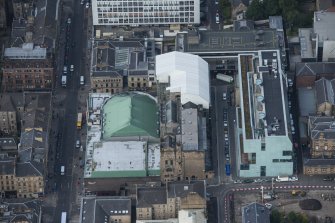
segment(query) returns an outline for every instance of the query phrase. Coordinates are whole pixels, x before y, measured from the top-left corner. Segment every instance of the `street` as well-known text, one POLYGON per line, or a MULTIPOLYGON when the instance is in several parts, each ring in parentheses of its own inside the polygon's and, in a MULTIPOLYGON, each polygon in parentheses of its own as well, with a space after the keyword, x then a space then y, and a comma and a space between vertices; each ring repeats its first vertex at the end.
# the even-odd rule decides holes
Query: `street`
POLYGON ((77 117, 77 113, 85 111, 87 94, 89 90, 89 86, 80 87, 79 80, 81 75, 88 77, 88 73, 87 42, 87 19, 90 12, 77 1, 70 0, 63 3, 62 8, 62 19, 60 23, 59 47, 58 51, 56 84, 55 90, 53 93, 53 111, 52 134, 50 141, 51 154, 49 157, 48 173, 49 178, 47 186, 46 203, 44 213, 44 220, 47 222, 57 222, 61 217, 61 212, 68 212, 68 219, 79 218, 80 198, 82 191, 82 170, 80 166, 80 162, 83 156, 83 152, 75 148, 75 143, 77 139, 82 140, 85 135, 85 129, 77 130, 76 125, 77 117), (72 64, 74 68, 73 71, 68 72, 66 87, 61 87, 61 79, 63 66, 70 67, 72 64), (65 167, 64 175, 61 175, 61 166, 65 167))

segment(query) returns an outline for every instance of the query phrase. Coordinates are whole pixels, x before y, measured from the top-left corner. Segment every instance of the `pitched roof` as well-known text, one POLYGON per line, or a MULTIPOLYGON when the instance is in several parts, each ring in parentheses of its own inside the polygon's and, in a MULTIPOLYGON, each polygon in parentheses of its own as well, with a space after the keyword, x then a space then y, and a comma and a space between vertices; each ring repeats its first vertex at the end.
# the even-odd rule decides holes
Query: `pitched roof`
POLYGON ((243 207, 242 208, 242 223, 248 223, 252 222, 253 223, 270 223, 270 210, 261 204, 255 202, 253 203, 252 203, 243 207))
POLYGON ((206 197, 205 190, 205 185, 204 181, 193 181, 189 182, 176 182, 170 183, 167 185, 168 195, 169 198, 178 197, 182 198, 185 197, 190 193, 196 193, 200 195, 200 196, 204 198, 206 197))
POLYGON ((205 108, 209 108, 210 101, 209 86, 209 78, 208 63, 199 56, 187 53, 178 52, 174 51, 174 52, 167 53, 160 55, 156 56, 156 72, 157 80, 161 83, 168 83, 171 85, 166 89, 171 92, 175 92, 180 93, 181 97, 181 103, 184 104, 188 102, 193 102, 194 104, 201 105, 205 108))
POLYGON ((315 82, 316 96, 317 102, 316 100, 317 105, 319 105, 323 103, 328 102, 332 104, 335 104, 334 94, 335 80, 335 79, 330 81, 324 78, 322 78, 316 81, 315 82))
POLYGON ((167 202, 166 189, 162 187, 157 187, 159 188, 152 187, 154 188, 138 188, 137 191, 137 208, 150 207, 152 207, 153 204, 166 204, 167 202))
POLYGON ((309 119, 309 128, 310 136, 312 139, 316 139, 319 138, 320 134, 323 134, 323 137, 326 139, 335 139, 335 121, 334 117, 326 116, 310 116, 309 119))
POLYGON ((85 197, 83 200, 81 222, 84 223, 101 222, 105 222, 106 217, 114 216, 131 215, 131 199, 127 197, 115 197, 103 196, 101 197, 85 197))
POLYGON ((15 158, 8 157, 4 159, 0 159, 0 175, 14 175, 15 173, 15 158))
POLYGON ((335 62, 312 62, 308 63, 296 63, 296 76, 305 76, 303 75, 310 76, 314 76, 322 74, 335 74, 335 62))
POLYGON ((335 159, 307 159, 305 160, 304 161, 304 166, 329 166, 327 165, 335 166, 335 159))
POLYGON ((16 176, 18 177, 35 176, 43 176, 43 170, 44 172, 43 165, 43 164, 32 161, 28 162, 20 163, 17 163, 16 168, 16 176))
POLYGON ((157 131, 158 129, 158 123, 157 125, 158 116, 157 114, 158 110, 156 102, 154 98, 147 94, 141 93, 129 93, 123 94, 116 95, 111 98, 107 101, 103 107, 103 118, 104 116, 103 125, 103 138, 106 139, 113 137, 144 136, 158 137, 157 131))

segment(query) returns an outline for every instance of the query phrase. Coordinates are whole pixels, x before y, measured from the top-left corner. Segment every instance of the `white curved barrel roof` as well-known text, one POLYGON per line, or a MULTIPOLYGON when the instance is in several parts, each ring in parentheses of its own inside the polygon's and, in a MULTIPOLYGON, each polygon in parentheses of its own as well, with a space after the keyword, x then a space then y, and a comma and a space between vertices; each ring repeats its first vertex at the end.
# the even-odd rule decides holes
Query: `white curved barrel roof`
POLYGON ((188 102, 191 102, 197 105, 201 105, 205 108, 209 108, 210 101, 209 84, 209 72, 208 63, 200 57, 196 55, 174 51, 172 52, 156 56, 156 74, 157 80, 161 83, 170 83, 170 86, 166 89, 172 92, 180 92, 181 96, 181 103, 184 104, 188 102))

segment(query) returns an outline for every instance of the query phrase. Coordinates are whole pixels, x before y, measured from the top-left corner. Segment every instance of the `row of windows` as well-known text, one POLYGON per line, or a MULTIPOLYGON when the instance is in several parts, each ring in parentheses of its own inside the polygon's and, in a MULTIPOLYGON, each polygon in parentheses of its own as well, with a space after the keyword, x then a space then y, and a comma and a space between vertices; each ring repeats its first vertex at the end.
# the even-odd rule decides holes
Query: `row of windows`
POLYGON ((103 13, 122 12, 156 12, 163 11, 173 12, 177 13, 181 11, 194 11, 194 6, 159 6, 139 7, 129 7, 115 6, 117 7, 105 8, 98 8, 98 13, 103 13))
POLYGON ((150 18, 142 19, 144 18, 134 19, 115 19, 117 20, 109 19, 98 19, 98 23, 101 24, 109 24, 107 23, 114 24, 120 24, 139 23, 175 23, 175 22, 179 23, 183 23, 194 22, 194 18, 192 16, 190 19, 186 18, 150 18))
POLYGON ((320 173, 318 172, 325 173, 335 173, 334 168, 332 167, 328 168, 306 168, 306 172, 309 173, 320 173))
POLYGON ((145 13, 141 12, 137 13, 136 11, 135 13, 129 12, 131 13, 126 12, 106 13, 100 13, 98 14, 98 18, 112 18, 123 17, 123 19, 129 19, 134 18, 139 18, 143 17, 144 19, 147 18, 153 17, 154 18, 170 18, 190 16, 194 16, 194 12, 184 11, 186 12, 151 12, 145 13))
POLYGON ((284 162, 292 162, 292 159, 273 159, 272 161, 273 163, 284 162))
POLYGON ((101 84, 100 83, 100 87, 97 83, 95 86, 96 88, 101 87, 101 88, 105 87, 119 87, 119 84, 116 84, 116 86, 114 84, 110 84, 110 86, 107 82, 105 85, 101 84))
POLYGON ((121 79, 110 79, 104 80, 106 79, 102 80, 97 79, 99 80, 95 80, 93 81, 100 82, 121 82, 121 79))
POLYGON ((114 5, 133 6, 137 6, 160 5, 194 5, 194 1, 169 1, 165 0, 161 1, 127 1, 121 0, 123 1, 118 1, 112 0, 114 1, 107 1, 100 3, 98 1, 97 6, 98 7, 110 7, 114 5))

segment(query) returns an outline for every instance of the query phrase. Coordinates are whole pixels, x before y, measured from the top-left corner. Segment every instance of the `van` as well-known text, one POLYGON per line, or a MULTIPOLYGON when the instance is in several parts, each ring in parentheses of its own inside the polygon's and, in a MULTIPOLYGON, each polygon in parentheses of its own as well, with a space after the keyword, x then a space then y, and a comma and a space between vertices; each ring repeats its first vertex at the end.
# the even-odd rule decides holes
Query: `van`
POLYGON ((61 166, 61 175, 65 175, 65 166, 61 166))
POLYGON ((80 76, 80 85, 84 85, 84 76, 80 76))
POLYGON ((62 87, 66 87, 67 81, 67 76, 66 75, 62 75, 61 80, 62 87))
POLYGON ((66 74, 67 74, 68 69, 67 66, 64 66, 63 69, 63 73, 66 74))

